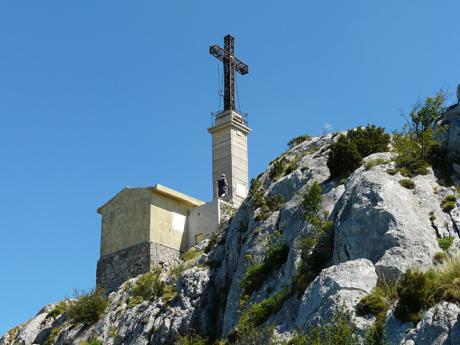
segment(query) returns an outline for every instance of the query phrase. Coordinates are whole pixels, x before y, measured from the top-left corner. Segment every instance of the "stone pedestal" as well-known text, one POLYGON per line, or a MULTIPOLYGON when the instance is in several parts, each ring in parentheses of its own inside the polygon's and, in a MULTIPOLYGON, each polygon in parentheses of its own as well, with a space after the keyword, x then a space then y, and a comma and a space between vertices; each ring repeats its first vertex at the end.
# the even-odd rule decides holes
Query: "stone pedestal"
POLYGON ((214 125, 208 130, 212 137, 212 164, 213 200, 217 199, 216 183, 222 174, 225 174, 229 185, 229 195, 223 199, 230 203, 238 207, 246 197, 249 189, 248 172, 248 147, 247 136, 251 131, 242 116, 236 112, 231 110, 227 110, 216 115, 214 125))

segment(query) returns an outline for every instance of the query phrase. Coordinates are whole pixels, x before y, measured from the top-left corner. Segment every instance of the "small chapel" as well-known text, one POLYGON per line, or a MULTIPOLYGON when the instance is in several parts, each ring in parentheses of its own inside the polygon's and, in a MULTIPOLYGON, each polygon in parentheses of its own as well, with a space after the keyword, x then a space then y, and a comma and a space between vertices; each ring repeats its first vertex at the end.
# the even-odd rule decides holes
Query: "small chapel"
POLYGON ((248 135, 251 131, 244 115, 237 110, 235 103, 235 71, 243 75, 248 73, 248 66, 234 56, 234 39, 230 34, 224 37, 224 48, 213 44, 209 49, 210 53, 224 64, 224 106, 222 110, 213 115, 213 124, 208 130, 212 138, 212 177, 213 201, 205 202, 160 184, 149 187, 132 188, 125 187, 96 211, 102 216, 101 229, 100 256, 97 266, 96 283, 108 292, 113 291, 127 280, 140 274, 148 272, 156 265, 167 266, 179 261, 180 254, 197 244, 216 231, 220 223, 227 218, 229 209, 238 208, 248 194, 248 135))

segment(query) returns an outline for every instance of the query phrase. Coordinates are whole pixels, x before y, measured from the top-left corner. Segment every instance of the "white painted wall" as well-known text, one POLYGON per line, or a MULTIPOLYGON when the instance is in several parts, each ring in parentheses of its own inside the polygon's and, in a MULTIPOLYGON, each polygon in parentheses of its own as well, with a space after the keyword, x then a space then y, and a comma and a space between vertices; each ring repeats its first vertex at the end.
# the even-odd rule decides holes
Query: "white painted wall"
POLYGON ((220 216, 219 213, 219 203, 222 201, 217 199, 200 206, 199 206, 191 210, 190 211, 188 222, 188 248, 189 248, 195 245, 195 236, 201 233, 203 234, 205 238, 217 230, 219 223, 220 216))

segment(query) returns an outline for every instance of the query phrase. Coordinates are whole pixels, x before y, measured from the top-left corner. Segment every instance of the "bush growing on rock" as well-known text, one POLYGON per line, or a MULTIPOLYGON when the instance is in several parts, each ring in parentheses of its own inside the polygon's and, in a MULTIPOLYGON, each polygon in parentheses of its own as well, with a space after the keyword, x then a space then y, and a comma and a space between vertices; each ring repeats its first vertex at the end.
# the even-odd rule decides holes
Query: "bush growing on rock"
POLYGON ((448 251, 453 243, 454 237, 453 237, 447 236, 449 237, 445 237, 439 238, 437 240, 439 245, 441 249, 445 250, 443 251, 448 251))
POLYGON ((457 204, 456 197, 453 195, 449 195, 445 197, 442 202, 441 205, 443 212, 449 213, 455 208, 457 204))
POLYGON ((321 345, 325 344, 332 345, 359 345, 360 343, 357 333, 356 326, 353 324, 351 315, 344 311, 339 311, 330 323, 320 326, 312 326, 306 331, 297 331, 294 335, 291 340, 287 342, 287 345, 321 345))
POLYGON ((388 151, 388 147, 390 140, 390 136, 384 133, 384 129, 373 125, 369 125, 364 128, 360 127, 356 129, 348 131, 346 135, 341 135, 335 143, 331 144, 327 165, 330 171, 331 178, 346 178, 360 166, 363 158, 371 154, 379 152, 384 152, 388 151))
POLYGON ((187 336, 181 336, 176 340, 175 344, 178 345, 206 345, 208 344, 208 340, 207 339, 197 335, 191 335, 187 336))
POLYGON ((165 288, 165 284, 160 277, 161 273, 161 269, 159 267, 155 267, 152 271, 145 274, 139 277, 137 281, 133 285, 128 288, 129 297, 128 304, 131 307, 141 303, 144 301, 148 301, 162 296, 164 292, 165 288))
POLYGON ((272 238, 272 242, 269 247, 264 261, 261 263, 252 264, 247 270, 240 284, 243 289, 243 295, 249 295, 261 287, 263 283, 273 271, 278 269, 286 262, 289 252, 289 246, 281 240, 279 235, 274 235, 272 238))
POLYGON ((68 309, 68 313, 71 320, 75 323, 82 323, 86 325, 91 325, 98 321, 102 316, 105 312, 108 305, 108 299, 100 288, 96 288, 88 293, 80 293, 76 292, 76 300, 70 303, 68 309))
POLYGON ((287 143, 289 149, 291 149, 294 147, 307 140, 310 139, 310 136, 306 134, 305 135, 301 135, 294 138, 289 141, 288 144, 287 143))
POLYGON ((415 187, 415 183, 410 179, 401 179, 399 182, 399 184, 403 187, 407 189, 414 189, 415 187))
POLYGON ((402 132, 394 135, 394 148, 397 154, 395 160, 397 168, 406 176, 410 177, 421 174, 426 174, 429 166, 433 164, 439 167, 443 166, 445 161, 443 153, 435 139, 435 133, 444 130, 444 129, 437 126, 437 121, 444 112, 445 108, 444 103, 446 98, 444 93, 439 92, 433 97, 428 97, 423 104, 418 103, 413 108, 408 117, 407 124, 402 132))
POLYGON ((395 316, 400 320, 404 322, 411 321, 416 323, 420 320, 422 312, 434 304, 433 295, 433 291, 435 291, 435 285, 433 280, 434 276, 432 273, 425 273, 414 270, 408 270, 402 277, 402 278, 398 283, 397 290, 399 299, 395 309, 395 316))

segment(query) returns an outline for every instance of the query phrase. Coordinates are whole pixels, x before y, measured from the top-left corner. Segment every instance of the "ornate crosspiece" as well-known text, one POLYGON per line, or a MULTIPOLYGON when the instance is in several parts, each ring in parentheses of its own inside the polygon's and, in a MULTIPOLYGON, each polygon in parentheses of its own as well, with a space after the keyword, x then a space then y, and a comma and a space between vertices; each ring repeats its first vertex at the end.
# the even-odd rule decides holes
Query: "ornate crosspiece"
POLYGON ((224 110, 236 110, 235 105, 235 71, 236 71, 243 75, 248 73, 248 66, 244 63, 235 57, 234 50, 234 37, 227 35, 224 39, 224 49, 217 45, 212 45, 210 48, 210 54, 212 55, 224 63, 224 110))

